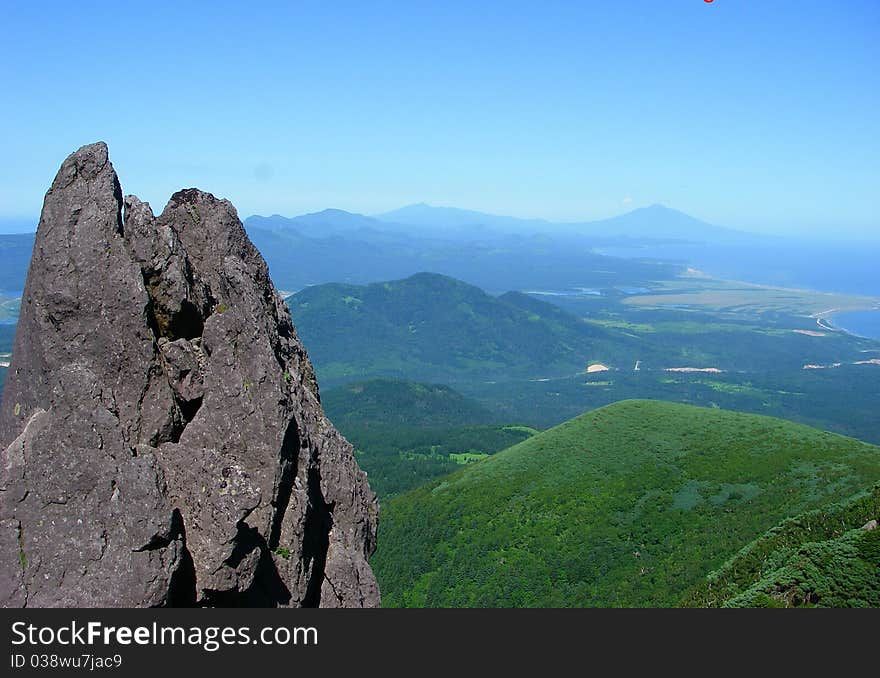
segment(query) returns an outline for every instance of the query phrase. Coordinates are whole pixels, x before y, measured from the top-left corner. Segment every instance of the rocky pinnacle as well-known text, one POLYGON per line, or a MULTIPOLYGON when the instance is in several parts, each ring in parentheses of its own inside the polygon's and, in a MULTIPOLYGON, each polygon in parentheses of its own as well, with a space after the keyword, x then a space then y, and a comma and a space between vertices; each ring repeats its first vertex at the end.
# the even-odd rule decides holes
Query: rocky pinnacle
POLYGON ((82 147, 65 160, 44 200, 0 414, 0 606, 67 606, 376 606, 380 596, 368 559, 375 547, 378 504, 346 441, 323 416, 313 369, 283 302, 272 285, 265 262, 249 240, 232 204, 194 188, 175 193, 159 217, 133 195, 124 198, 103 142, 82 147))

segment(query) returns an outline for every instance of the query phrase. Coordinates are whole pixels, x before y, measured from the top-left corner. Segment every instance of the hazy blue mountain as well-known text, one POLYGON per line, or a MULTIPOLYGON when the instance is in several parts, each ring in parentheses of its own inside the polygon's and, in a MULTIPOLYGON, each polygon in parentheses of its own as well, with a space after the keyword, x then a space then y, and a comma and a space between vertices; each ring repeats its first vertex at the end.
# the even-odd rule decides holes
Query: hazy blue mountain
POLYGON ((311 213, 288 218, 277 214, 268 217, 256 215, 246 218, 243 223, 248 231, 252 228, 264 230, 289 232, 294 231, 311 238, 322 238, 337 235, 361 232, 379 232, 388 230, 388 225, 370 217, 337 209, 326 209, 319 212, 311 213))
POLYGON ((577 231, 584 236, 619 237, 641 240, 684 240, 698 242, 731 242, 760 237, 755 235, 707 223, 678 210, 655 204, 648 207, 636 209, 627 213, 606 219, 577 225, 569 225, 568 228, 577 231))
POLYGON ((403 277, 418 271, 413 266, 413 259, 417 257, 418 249, 399 244, 377 243, 353 234, 347 235, 338 234, 320 238, 309 238, 294 228, 270 230, 251 226, 247 230, 252 241, 267 261, 273 280, 282 289, 293 291, 312 285, 334 281, 360 283, 392 277, 403 277))
POLYGON ((707 223, 677 210, 657 204, 603 220, 576 222, 555 222, 538 219, 522 219, 448 207, 436 207, 421 203, 376 215, 376 220, 409 224, 423 228, 456 230, 479 229, 522 234, 537 233, 568 237, 581 237, 596 241, 637 240, 660 241, 683 240, 701 242, 718 242, 739 241, 754 235, 707 223))
POLYGON ((414 232, 420 227, 389 226, 385 231, 366 226, 346 231, 344 224, 356 225, 358 215, 335 212, 310 215, 308 220, 275 218, 246 220, 248 233, 267 261, 274 280, 283 290, 298 290, 310 285, 337 282, 358 284, 406 277, 425 271, 451 276, 495 293, 513 289, 557 289, 642 284, 675 276, 681 267, 602 256, 593 251, 591 244, 538 235, 533 236, 475 233, 472 229, 453 237, 414 232))
MULTIPOLYGON (((593 252, 590 243, 572 243, 546 236, 504 235, 467 229, 454 235, 419 232, 419 227, 381 222, 373 218, 337 210, 325 211, 293 218, 252 216, 244 221, 249 235, 268 263, 275 283, 282 289, 294 291, 310 285, 332 282, 364 283, 408 277, 425 270, 455 277, 497 293, 512 289, 563 289, 571 287, 606 287, 664 279, 675 275, 679 267, 608 257, 593 252)), ((23 289, 34 241, 34 234, 0 235, 0 291, 19 292, 23 289)))
POLYGON ((376 219, 386 223, 408 224, 426 231, 480 231, 490 230, 513 233, 545 232, 555 226, 551 222, 539 219, 526 219, 488 214, 476 211, 450 207, 436 207, 421 202, 377 215, 376 219))
MULTIPOLYGON (((707 224, 676 210, 656 206, 637 210, 604 221, 566 224, 493 215, 453 208, 438 208, 419 203, 374 217, 333 209, 293 217, 253 215, 244 221, 250 236, 265 257, 277 284, 288 291, 326 282, 364 283, 406 277, 425 270, 451 276, 495 293, 513 289, 556 289, 637 285, 674 276, 681 267, 608 257, 593 250, 598 246, 629 245, 621 255, 650 255, 649 250, 633 247, 682 240, 712 239, 722 251, 738 236, 736 232, 707 224)), ((33 240, 32 235, 0 236, 0 289, 21 290, 33 240)))

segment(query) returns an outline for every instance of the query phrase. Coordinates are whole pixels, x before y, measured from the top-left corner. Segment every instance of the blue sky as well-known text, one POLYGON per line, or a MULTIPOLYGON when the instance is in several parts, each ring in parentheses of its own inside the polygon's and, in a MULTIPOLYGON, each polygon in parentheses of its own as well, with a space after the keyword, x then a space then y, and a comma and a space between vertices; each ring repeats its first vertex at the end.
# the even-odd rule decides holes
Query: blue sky
POLYGON ((420 201, 520 216, 567 220, 602 218, 657 201, 722 225, 764 231, 868 235, 880 231, 876 195, 880 193, 878 83, 880 4, 873 0, 714 0, 607 0, 600 2, 325 2, 77 2, 5 3, 0 11, 0 128, 0 218, 33 218, 39 213, 43 195, 63 158, 78 146, 99 139, 107 141, 125 192, 134 192, 160 210, 173 190, 194 185, 234 201, 242 217, 254 213, 295 214, 332 207, 372 214, 420 201))

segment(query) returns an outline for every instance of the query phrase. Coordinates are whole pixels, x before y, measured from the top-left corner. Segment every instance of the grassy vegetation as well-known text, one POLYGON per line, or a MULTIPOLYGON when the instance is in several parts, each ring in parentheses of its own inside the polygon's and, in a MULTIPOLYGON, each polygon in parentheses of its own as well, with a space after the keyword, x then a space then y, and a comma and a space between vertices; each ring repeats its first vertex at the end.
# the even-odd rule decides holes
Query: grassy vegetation
POLYGON ((377 552, 372 561, 388 606, 671 606, 734 552, 784 518, 849 496, 880 478, 880 448, 772 418, 651 401, 627 401, 591 412, 384 504, 377 552))
POLYGON ((748 545, 684 597, 683 604, 687 606, 713 607, 880 607, 880 529, 862 529, 880 518, 880 484, 873 489, 844 501, 785 520, 748 545))
POLYGON ((690 278, 666 281, 652 289, 650 294, 628 296, 624 303, 638 306, 661 307, 676 305, 695 307, 718 311, 743 312, 752 314, 769 312, 786 313, 793 315, 818 313, 833 308, 840 310, 873 308, 877 302, 876 298, 783 288, 707 278, 690 278))
POLYGON ((463 453, 454 453, 449 455, 450 458, 458 464, 462 465, 481 460, 489 456, 489 454, 477 452, 467 452, 463 453))
MULTIPOLYGON (((608 306, 585 317, 587 322, 601 327, 616 328, 639 340, 627 357, 631 359, 627 366, 631 368, 636 360, 640 360, 642 369, 662 369, 678 366, 716 367, 731 372, 746 374, 801 370, 805 364, 851 363, 859 359, 862 351, 880 347, 879 342, 853 337, 841 332, 826 332, 817 326, 815 319, 799 315, 769 312, 756 308, 734 312, 724 312, 693 309, 666 309, 619 306, 608 306), (810 336, 802 332, 818 332, 823 336, 810 336)), ((567 299, 566 306, 573 314, 584 310, 576 302, 567 299)))

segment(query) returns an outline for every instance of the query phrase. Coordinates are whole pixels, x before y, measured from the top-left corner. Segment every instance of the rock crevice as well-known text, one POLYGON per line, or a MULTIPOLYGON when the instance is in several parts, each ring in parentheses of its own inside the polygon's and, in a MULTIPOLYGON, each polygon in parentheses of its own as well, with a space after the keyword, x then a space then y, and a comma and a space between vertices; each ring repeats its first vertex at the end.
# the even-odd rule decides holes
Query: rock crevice
POLYGON ((82 147, 64 162, 45 200, 23 300, 13 356, 0 409, 0 533, 7 562, 0 573, 0 604, 38 606, 261 605, 273 606, 375 606, 379 593, 367 561, 375 545, 377 504, 347 442, 324 417, 313 370, 283 302, 272 285, 265 262, 248 239, 232 204, 195 188, 176 192, 159 216, 133 195, 124 198, 104 143, 82 147))

